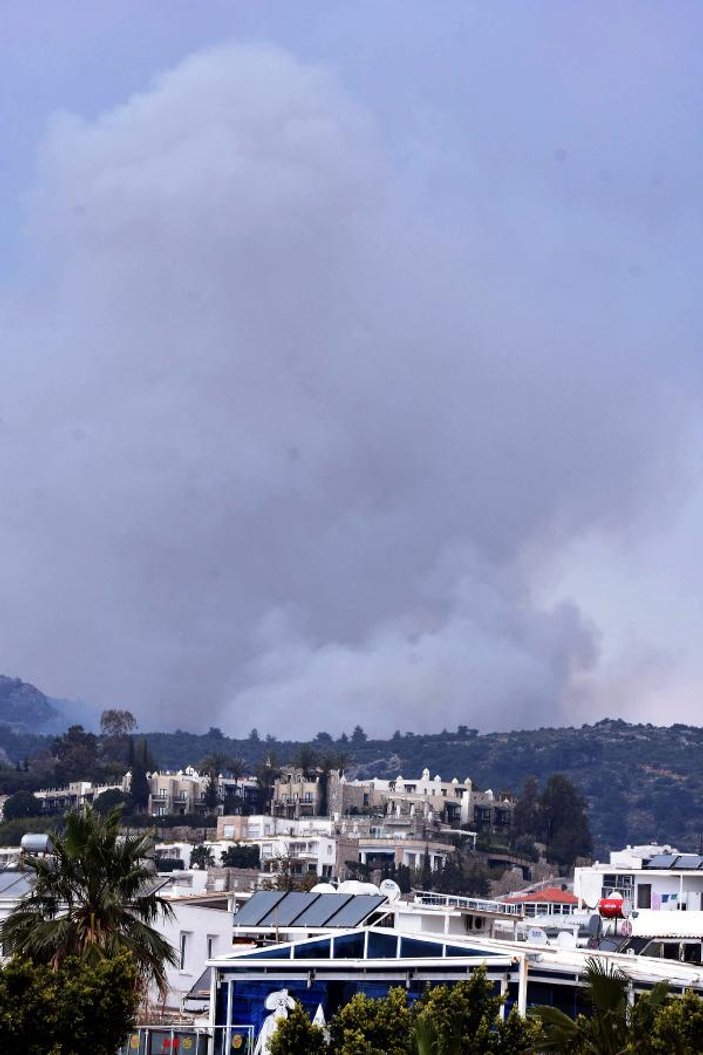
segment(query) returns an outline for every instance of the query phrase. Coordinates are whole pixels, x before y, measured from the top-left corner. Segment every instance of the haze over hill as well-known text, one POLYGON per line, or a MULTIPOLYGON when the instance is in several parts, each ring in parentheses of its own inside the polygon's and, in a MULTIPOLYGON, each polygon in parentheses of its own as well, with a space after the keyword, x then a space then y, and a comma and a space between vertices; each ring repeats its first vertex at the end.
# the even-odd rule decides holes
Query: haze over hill
POLYGON ((0 667, 102 707, 129 706, 144 725, 237 724, 243 714, 262 713, 279 736, 342 728, 348 716, 384 732, 470 724, 484 730, 589 720, 605 715, 695 717, 703 681, 701 581, 701 296, 700 135, 701 4, 639 5, 636 18, 613 15, 612 3, 518 5, 428 4, 272 0, 262 4, 154 0, 126 5, 13 4, 0 79, 8 154, 0 174, 4 247, 0 293, 0 476, 4 511, 0 526, 0 667))
POLYGON ((24 682, 18 678, 13 678, 0 674, 0 722, 22 727, 32 731, 43 732, 48 724, 58 717, 58 711, 51 704, 46 696, 34 686, 24 682))

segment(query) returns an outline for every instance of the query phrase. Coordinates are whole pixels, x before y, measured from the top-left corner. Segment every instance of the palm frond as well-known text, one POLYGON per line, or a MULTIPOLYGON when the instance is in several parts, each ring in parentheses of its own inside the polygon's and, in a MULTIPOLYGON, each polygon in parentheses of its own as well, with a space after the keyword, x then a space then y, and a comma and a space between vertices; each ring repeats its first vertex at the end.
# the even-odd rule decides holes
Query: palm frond
POLYGON ((173 908, 153 890, 153 871, 145 860, 150 841, 146 836, 124 837, 120 836, 119 809, 103 817, 87 808, 83 813, 68 814, 64 833, 53 840, 51 857, 42 858, 27 856, 26 865, 35 877, 33 890, 0 925, 0 940, 7 952, 26 956, 37 962, 59 964, 67 955, 78 955, 90 962, 126 950, 130 952, 143 979, 153 977, 161 988, 165 983, 164 965, 176 963, 176 954, 166 939, 151 926, 160 918, 173 918, 173 908))

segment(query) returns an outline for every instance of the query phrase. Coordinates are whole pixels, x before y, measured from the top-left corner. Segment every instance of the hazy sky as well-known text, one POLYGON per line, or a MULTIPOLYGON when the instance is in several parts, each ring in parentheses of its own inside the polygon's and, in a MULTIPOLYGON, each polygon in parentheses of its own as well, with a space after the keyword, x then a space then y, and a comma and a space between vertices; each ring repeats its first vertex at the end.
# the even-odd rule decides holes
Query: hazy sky
POLYGON ((109 0, 0 0, 0 617, 0 671, 32 681, 49 694, 134 709, 143 725, 307 735, 364 725, 369 732, 578 724, 610 715, 663 723, 698 720, 703 686, 703 482, 703 296, 703 79, 700 66, 703 8, 698 1, 669 3, 364 0, 109 0))

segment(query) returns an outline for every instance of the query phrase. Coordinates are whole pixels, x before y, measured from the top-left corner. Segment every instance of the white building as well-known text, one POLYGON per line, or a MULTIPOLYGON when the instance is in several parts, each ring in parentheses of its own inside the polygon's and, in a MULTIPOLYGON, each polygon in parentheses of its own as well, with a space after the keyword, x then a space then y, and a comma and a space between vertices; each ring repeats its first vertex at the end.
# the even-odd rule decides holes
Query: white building
POLYGON ((616 917, 605 925, 605 930, 639 939, 654 939, 648 945, 640 943, 651 954, 698 963, 703 962, 703 855, 680 853, 668 846, 632 846, 610 854, 610 862, 575 868, 574 892, 582 906, 597 911, 603 900, 622 899, 624 923, 616 917))
POLYGON ((168 990, 163 1001, 152 984, 150 1000, 153 1005, 168 1011, 182 1011, 184 1000, 204 971, 208 960, 231 952, 233 928, 232 915, 227 898, 220 895, 205 895, 198 897, 169 897, 169 902, 173 910, 173 918, 167 921, 161 917, 154 925, 176 952, 177 962, 175 966, 167 966, 166 971, 168 990))

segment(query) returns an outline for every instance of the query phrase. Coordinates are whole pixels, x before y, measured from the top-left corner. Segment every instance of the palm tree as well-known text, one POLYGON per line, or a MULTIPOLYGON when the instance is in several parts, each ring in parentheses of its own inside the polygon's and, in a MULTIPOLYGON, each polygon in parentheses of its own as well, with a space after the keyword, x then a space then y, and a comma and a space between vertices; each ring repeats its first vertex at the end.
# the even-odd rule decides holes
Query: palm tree
MULTIPOLYGON (((227 758, 226 770, 234 781, 234 788, 232 798, 234 807, 233 812, 238 813, 242 812, 242 802, 237 803, 238 796, 237 791, 239 782, 247 771, 244 759, 238 756, 227 758)), ((226 806, 225 812, 228 811, 226 806)))
POLYGON ((629 978, 620 968, 591 957, 586 962, 584 997, 590 1009, 590 1015, 580 1015, 574 1020, 556 1008, 544 1006, 534 1008, 532 1013, 540 1023, 543 1031, 538 1050, 543 1053, 562 1053, 570 1055, 623 1055, 628 1050, 638 1050, 639 1044, 629 1048, 637 1038, 635 1034, 646 1036, 656 1009, 667 1000, 668 986, 665 982, 657 983, 648 994, 640 996, 636 1006, 629 999, 629 978))
POLYGON ((279 769, 277 759, 273 752, 263 761, 258 763, 256 767, 255 774, 256 781, 259 789, 259 796, 263 813, 270 812, 272 789, 276 779, 279 774, 279 769))
POLYGON ((154 889, 154 873, 146 859, 151 844, 148 835, 120 836, 120 809, 113 810, 104 818, 88 806, 84 812, 67 814, 64 834, 52 835, 50 854, 44 857, 25 856, 25 867, 35 875, 33 889, 0 925, 0 942, 7 954, 14 954, 57 968, 67 956, 77 956, 91 964, 127 951, 131 956, 144 986, 152 977, 162 992, 166 989, 165 964, 177 964, 176 953, 168 941, 152 927, 158 917, 173 918, 173 910, 167 901, 157 895, 154 889))

